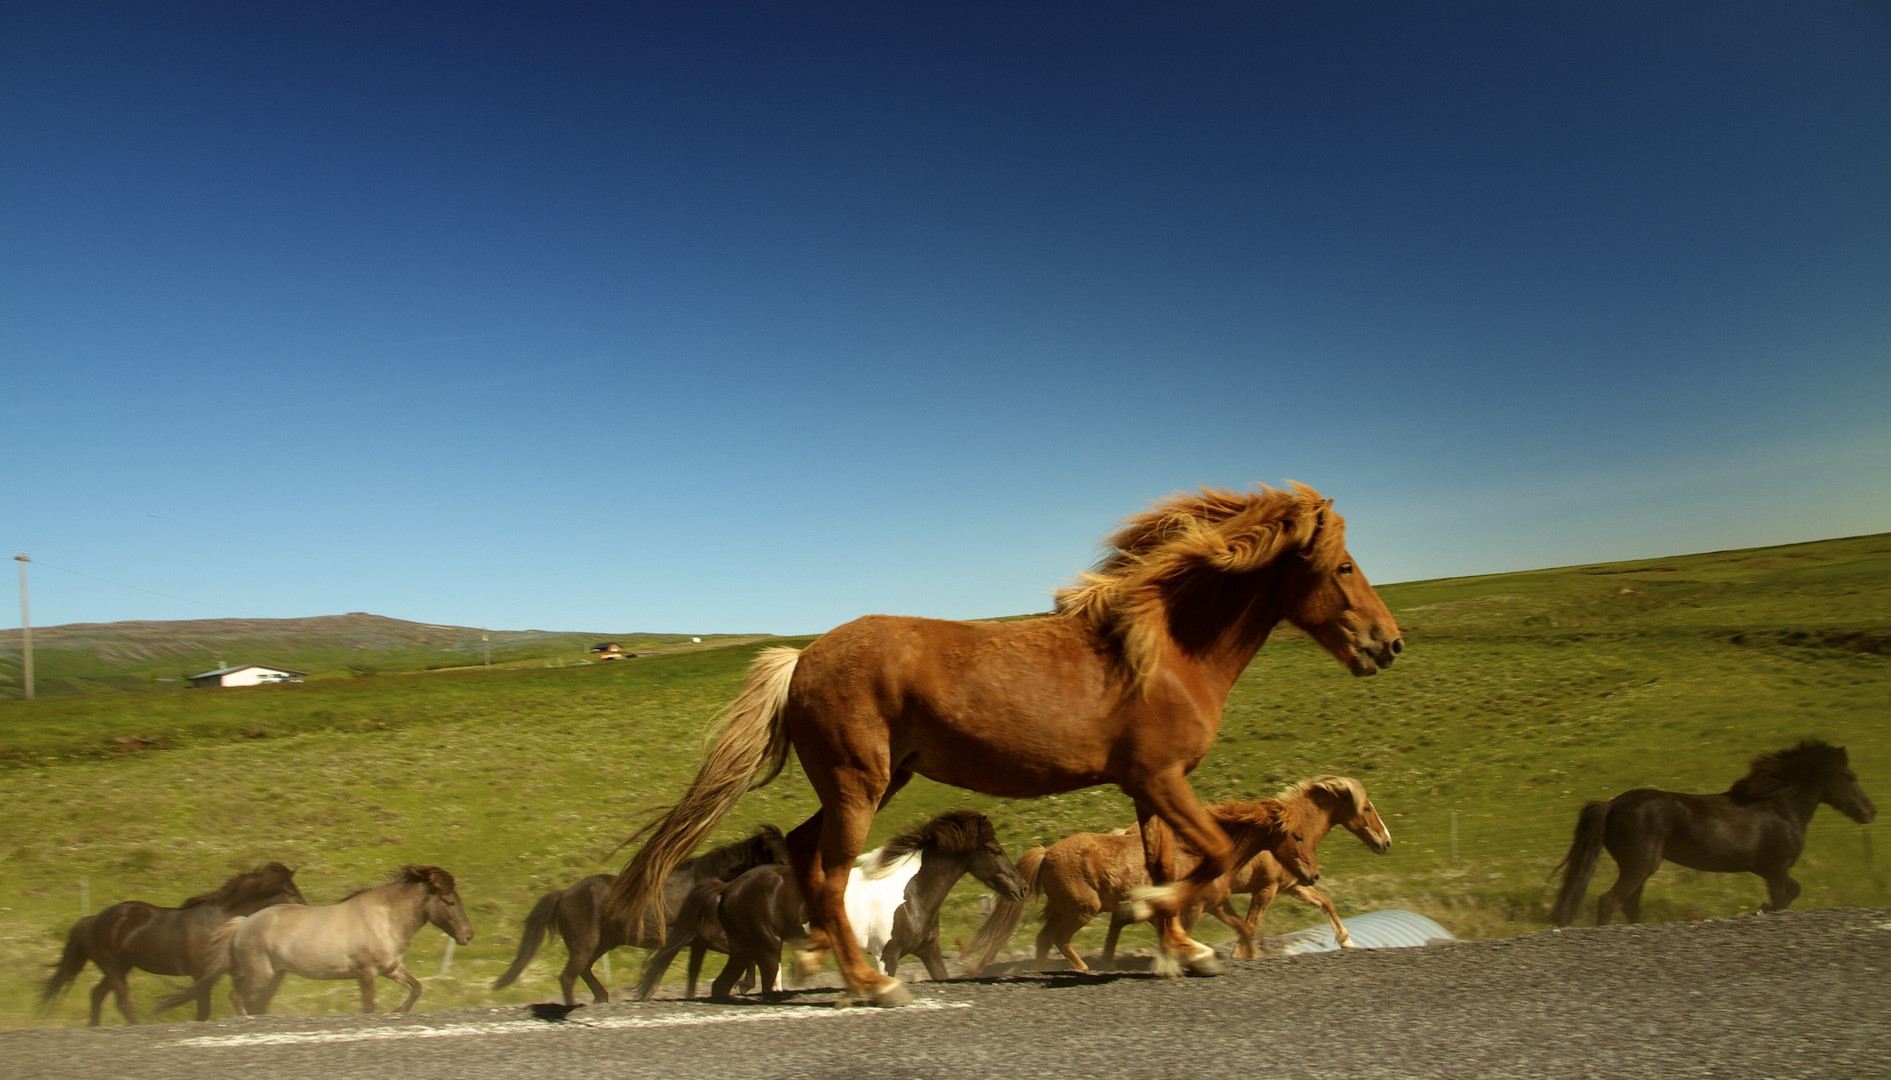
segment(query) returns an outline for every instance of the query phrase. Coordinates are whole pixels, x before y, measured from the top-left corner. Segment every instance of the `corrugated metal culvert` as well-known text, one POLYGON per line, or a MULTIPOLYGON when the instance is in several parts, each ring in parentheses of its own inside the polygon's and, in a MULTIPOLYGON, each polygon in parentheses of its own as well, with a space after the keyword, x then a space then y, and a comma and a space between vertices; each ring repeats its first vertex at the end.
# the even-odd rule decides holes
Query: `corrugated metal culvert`
MULTIPOLYGON (((1357 948, 1389 948, 1422 946, 1435 939, 1455 940, 1451 933, 1433 920, 1409 911, 1390 909, 1364 913, 1342 921, 1357 948)), ((1288 955, 1338 950, 1335 933, 1331 925, 1321 925, 1267 939, 1264 954, 1288 955)))

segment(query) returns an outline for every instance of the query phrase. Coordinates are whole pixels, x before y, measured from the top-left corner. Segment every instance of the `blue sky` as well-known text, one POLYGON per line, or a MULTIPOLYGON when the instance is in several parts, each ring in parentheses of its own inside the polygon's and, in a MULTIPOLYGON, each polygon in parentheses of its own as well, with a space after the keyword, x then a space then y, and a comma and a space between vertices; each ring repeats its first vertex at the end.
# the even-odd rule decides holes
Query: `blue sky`
POLYGON ((970 618, 1041 610, 1123 516, 1176 489, 1304 480, 1337 500, 1359 562, 1381 583, 1891 531, 1891 13, 1880 3, 1348 4, 863 3, 859 4, 92 3, 10 4, 0 31, 0 543, 33 557, 33 624, 353 612, 505 629, 814 633, 869 611, 970 618))

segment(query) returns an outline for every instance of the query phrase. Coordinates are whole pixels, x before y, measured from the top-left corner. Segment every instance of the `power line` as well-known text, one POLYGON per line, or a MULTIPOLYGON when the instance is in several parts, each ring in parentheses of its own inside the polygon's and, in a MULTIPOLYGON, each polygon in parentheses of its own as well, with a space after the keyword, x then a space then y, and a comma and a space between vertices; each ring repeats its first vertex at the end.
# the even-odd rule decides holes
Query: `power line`
POLYGON ((52 569, 78 577, 164 598, 241 616, 253 618, 266 618, 270 617, 256 613, 239 610, 124 583, 34 560, 36 566, 52 569))

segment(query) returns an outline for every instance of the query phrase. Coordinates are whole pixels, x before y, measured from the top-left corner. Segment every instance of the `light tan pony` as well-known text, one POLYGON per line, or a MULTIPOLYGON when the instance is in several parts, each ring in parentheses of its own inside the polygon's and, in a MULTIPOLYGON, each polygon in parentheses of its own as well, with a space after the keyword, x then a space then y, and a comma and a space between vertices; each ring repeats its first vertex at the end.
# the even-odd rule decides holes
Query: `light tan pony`
MULTIPOLYGON (((961 974, 974 975, 983 970, 1009 938, 1033 896, 1044 897, 1044 924, 1036 939, 1036 961, 1041 967, 1054 947, 1074 971, 1091 970, 1071 944, 1073 936, 1101 912, 1112 916, 1104 957, 1105 967, 1113 963, 1116 940, 1123 926, 1151 917, 1147 904, 1139 902, 1150 886, 1140 831, 1121 828, 1111 833, 1076 833, 1049 846, 1028 849, 1015 864, 1027 887, 1020 898, 999 900, 961 955, 961 974)), ((1232 838, 1231 862, 1244 867, 1263 856, 1298 882, 1310 883, 1320 876, 1315 854, 1317 823, 1306 817, 1307 804, 1267 799, 1207 806, 1208 814, 1232 838)), ((1212 881, 1180 917, 1185 928, 1191 928, 1205 906, 1242 934, 1246 924, 1227 907, 1233 869, 1229 869, 1212 881)), ((1191 869, 1198 857, 1186 849, 1177 852, 1177 869, 1191 869)))
POLYGON ((363 1012, 375 1012, 377 977, 391 978, 407 989, 407 996, 396 1011, 408 1012, 422 993, 422 984, 404 968, 404 956, 415 933, 431 922, 460 945, 469 944, 475 936, 451 874, 440 867, 407 865, 384 884, 361 890, 336 904, 319 906, 277 905, 248 916, 230 919, 212 935, 204 972, 191 987, 160 1002, 166 1010, 203 992, 227 971, 232 977, 231 1003, 239 1015, 263 1014, 288 973, 319 980, 355 979, 359 987, 363 1012))
POLYGON ((1346 552, 1343 521, 1316 491, 1297 485, 1242 494, 1218 489, 1176 495, 1133 517, 1108 541, 1113 551, 1075 586, 1060 591, 1052 615, 1020 622, 964 622, 872 615, 833 629, 802 650, 768 649, 759 655, 740 694, 722 718, 705 764, 677 803, 667 810, 614 884, 611 898, 621 916, 639 920, 660 898, 665 875, 708 837, 745 791, 773 780, 793 747, 822 807, 788 836, 789 854, 813 926, 796 963, 810 971, 834 951, 847 994, 881 1006, 912 1000, 898 980, 870 969, 844 911, 844 890, 875 814, 915 775, 996 796, 1029 797, 1113 782, 1132 799, 1144 836, 1147 872, 1156 885, 1144 898, 1158 917, 1160 939, 1172 966, 1207 973, 1220 969, 1211 949, 1191 939, 1176 919, 1229 866, 1230 840, 1197 800, 1186 778, 1213 746, 1228 691, 1276 625, 1285 619, 1308 633, 1355 675, 1370 675, 1391 664, 1403 645, 1396 623, 1346 552), (1185 879, 1177 882, 1170 832, 1202 857, 1185 879))

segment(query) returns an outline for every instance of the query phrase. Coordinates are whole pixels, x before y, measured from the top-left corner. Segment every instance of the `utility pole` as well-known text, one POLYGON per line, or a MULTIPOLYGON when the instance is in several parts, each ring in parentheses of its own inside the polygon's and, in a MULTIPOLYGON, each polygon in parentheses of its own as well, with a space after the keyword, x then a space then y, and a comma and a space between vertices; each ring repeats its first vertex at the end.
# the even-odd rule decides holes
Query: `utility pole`
POLYGON ((19 566, 20 595, 21 599, 21 629, 23 652, 23 699, 33 699, 35 695, 29 611, 27 565, 31 561, 25 552, 15 556, 19 566))

